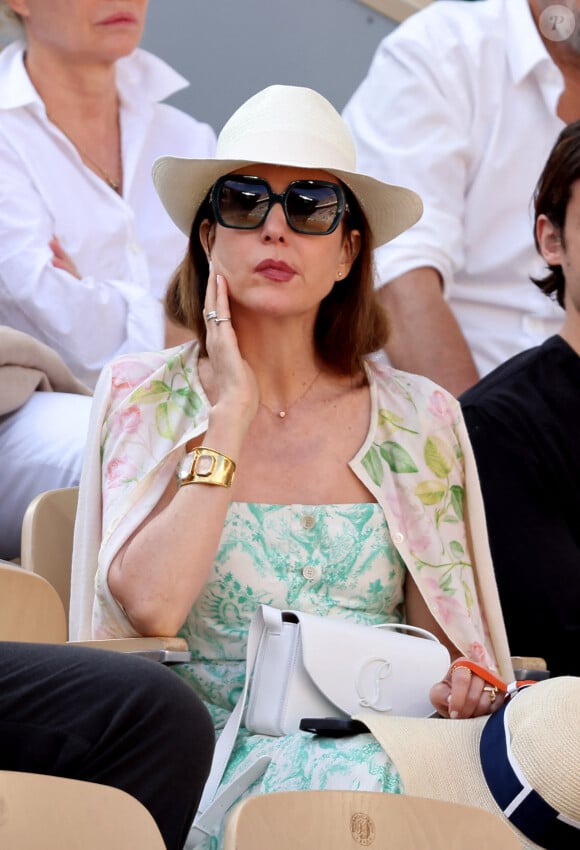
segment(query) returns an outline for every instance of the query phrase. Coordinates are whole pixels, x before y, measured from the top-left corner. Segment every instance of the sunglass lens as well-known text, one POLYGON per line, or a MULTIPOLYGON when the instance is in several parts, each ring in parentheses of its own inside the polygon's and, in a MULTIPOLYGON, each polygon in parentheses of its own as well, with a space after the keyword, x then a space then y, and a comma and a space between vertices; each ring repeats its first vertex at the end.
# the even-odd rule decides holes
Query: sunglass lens
POLYGON ((286 197, 286 208, 289 222, 293 228, 300 232, 312 234, 323 234, 328 233, 336 222, 339 209, 339 198, 336 189, 332 186, 318 184, 314 181, 295 182, 288 190, 286 197))
POLYGON ((265 182, 237 180, 230 177, 221 184, 218 199, 218 209, 224 224, 229 227, 241 229, 251 229, 260 226, 268 211, 270 195, 268 186, 265 182))

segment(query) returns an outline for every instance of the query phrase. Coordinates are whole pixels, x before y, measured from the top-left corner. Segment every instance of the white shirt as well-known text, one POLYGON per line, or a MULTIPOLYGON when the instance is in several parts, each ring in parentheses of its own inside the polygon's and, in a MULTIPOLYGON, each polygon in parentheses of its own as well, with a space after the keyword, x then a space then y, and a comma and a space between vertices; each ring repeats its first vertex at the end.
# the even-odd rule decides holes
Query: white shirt
POLYGON ((384 180, 413 188, 421 195, 425 208, 423 218, 409 231, 375 252, 379 286, 419 266, 435 267, 442 276, 447 297, 472 350, 482 375, 519 351, 538 344, 561 327, 564 312, 529 280, 530 274, 542 277, 546 270, 534 247, 531 203, 534 187, 557 135, 565 125, 555 114, 564 78, 547 53, 536 28, 527 0, 481 0, 475 3, 439 1, 412 16, 381 42, 365 79, 345 108, 344 116, 355 137, 359 169, 384 180))
POLYGON ((167 215, 153 187, 150 170, 155 157, 166 154, 196 158, 212 157, 215 150, 215 135, 211 127, 160 101, 188 83, 160 59, 140 49, 117 63, 117 86, 119 91, 123 168, 123 198, 84 165, 74 145, 47 119, 45 107, 27 75, 23 61, 23 43, 14 43, 0 53, 0 323, 27 332, 56 349, 77 377, 93 386, 104 363, 123 353, 164 347, 164 315, 161 301, 169 277, 184 255, 187 241, 167 215), (82 276, 82 281, 52 266, 49 241, 54 233, 70 255, 82 276))

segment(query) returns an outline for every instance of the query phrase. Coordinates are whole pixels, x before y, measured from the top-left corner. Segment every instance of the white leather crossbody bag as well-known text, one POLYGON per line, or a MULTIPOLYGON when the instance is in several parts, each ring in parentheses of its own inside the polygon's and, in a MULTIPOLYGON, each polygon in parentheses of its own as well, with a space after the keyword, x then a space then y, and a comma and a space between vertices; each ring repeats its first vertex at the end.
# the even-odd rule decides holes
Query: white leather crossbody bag
MULTIPOLYGON (((216 793, 227 765, 245 709, 244 726, 253 733, 279 736, 299 731, 300 720, 305 717, 350 717, 364 709, 386 714, 425 717, 434 713, 429 694, 431 686, 444 677, 450 665, 448 649, 430 632, 413 626, 390 624, 371 626, 352 623, 339 618, 325 617, 261 605, 254 614, 248 635, 246 674, 244 689, 217 742, 210 774, 206 784, 194 826, 198 840, 210 831, 236 799, 265 771, 270 760, 263 756, 216 797, 216 793)), ((186 843, 187 848, 196 846, 194 840, 186 843)))
POLYGON ((363 709, 396 715, 426 717, 434 712, 428 694, 432 685, 443 678, 449 667, 450 657, 446 648, 428 631, 411 626, 392 624, 377 626, 362 625, 335 618, 322 617, 297 611, 284 611, 261 605, 262 631, 249 692, 244 724, 251 732, 276 736, 297 732, 302 717, 349 717, 363 709))

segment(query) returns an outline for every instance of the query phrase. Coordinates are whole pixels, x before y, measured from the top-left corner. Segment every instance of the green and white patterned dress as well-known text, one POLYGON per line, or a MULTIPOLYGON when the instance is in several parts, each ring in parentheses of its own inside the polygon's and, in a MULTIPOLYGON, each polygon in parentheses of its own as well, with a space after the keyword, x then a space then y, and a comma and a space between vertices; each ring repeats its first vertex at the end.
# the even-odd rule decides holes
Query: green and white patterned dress
MULTIPOLYGON (((376 504, 307 506, 233 503, 230 507, 216 560, 203 592, 193 608, 180 634, 186 638, 194 656, 191 664, 181 665, 179 671, 193 686, 207 704, 218 730, 222 728, 244 685, 247 632, 251 616, 260 603, 347 619, 359 623, 402 622, 405 568, 390 538, 382 509, 376 504)), ((268 769, 247 793, 305 789, 359 789, 400 793, 402 789, 397 771, 374 738, 367 734, 343 739, 316 738, 305 732, 278 738, 250 734, 241 728, 222 784, 226 785, 263 754, 272 759, 268 769)), ((207 849, 221 846, 221 832, 205 842, 207 849)))

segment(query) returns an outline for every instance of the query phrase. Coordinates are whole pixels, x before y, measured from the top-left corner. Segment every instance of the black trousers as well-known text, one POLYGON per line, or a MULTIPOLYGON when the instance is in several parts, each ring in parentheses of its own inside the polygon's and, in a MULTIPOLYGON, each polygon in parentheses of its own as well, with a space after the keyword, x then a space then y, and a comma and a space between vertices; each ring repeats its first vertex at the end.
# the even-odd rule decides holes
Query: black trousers
POLYGON ((39 773, 102 783, 122 789, 135 797, 147 807, 156 821, 169 850, 181 850, 198 805, 211 762, 214 744, 214 730, 209 714, 191 688, 175 673, 156 662, 133 656, 80 647, 0 642, 0 769, 39 773))

